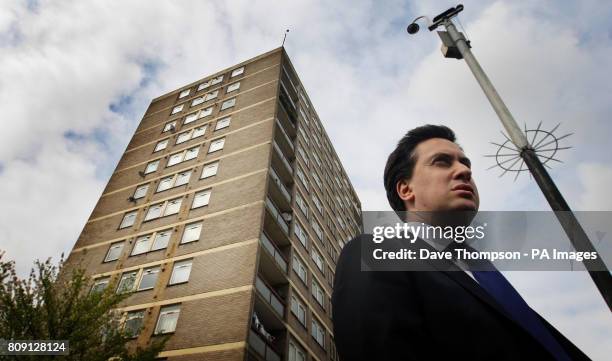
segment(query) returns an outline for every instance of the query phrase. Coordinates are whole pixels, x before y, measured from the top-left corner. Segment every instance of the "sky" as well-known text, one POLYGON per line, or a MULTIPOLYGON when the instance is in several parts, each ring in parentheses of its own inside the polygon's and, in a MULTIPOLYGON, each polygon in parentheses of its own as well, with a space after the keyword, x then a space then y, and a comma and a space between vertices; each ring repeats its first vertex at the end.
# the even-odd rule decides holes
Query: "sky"
MULTIPOLYGON (((438 36, 423 29, 415 35, 407 35, 405 28, 418 15, 434 16, 457 3, 446 1, 222 1, 24 1, 0 0, 0 202, 0 247, 25 275, 35 259, 57 258, 70 251, 151 99, 212 73, 280 46, 285 30, 290 28, 285 47, 355 188, 365 210, 389 210, 382 184, 383 164, 402 134, 412 127, 428 123, 448 125, 456 131, 459 142, 472 160, 474 176, 480 190, 482 210, 549 210, 548 205, 533 180, 525 175, 499 177, 500 169, 486 170, 494 161, 483 156, 497 151, 489 142, 503 141, 501 124, 463 61, 442 58, 438 36)), ((521 126, 551 128, 561 123, 556 134, 574 133, 565 143, 574 147, 559 154, 564 163, 552 164, 551 174, 573 210, 611 211, 612 154, 607 147, 612 128, 609 116, 612 112, 612 3, 605 1, 469 1, 459 17, 474 53, 521 126)), ((605 360, 612 350, 612 316, 585 272, 511 272, 507 276, 531 306, 595 360, 605 360)))

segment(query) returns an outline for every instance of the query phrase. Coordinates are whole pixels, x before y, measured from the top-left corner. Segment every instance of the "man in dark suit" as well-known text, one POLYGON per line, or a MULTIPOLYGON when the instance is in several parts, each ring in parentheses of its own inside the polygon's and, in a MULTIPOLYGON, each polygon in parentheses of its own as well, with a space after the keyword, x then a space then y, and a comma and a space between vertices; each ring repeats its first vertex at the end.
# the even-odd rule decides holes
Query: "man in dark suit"
MULTIPOLYGON (((374 360, 589 360, 586 356, 558 331, 529 307, 499 271, 471 271, 450 261, 446 264, 421 262, 421 271, 361 271, 363 242, 373 243, 371 235, 362 235, 349 242, 343 249, 337 264, 332 300, 335 341, 341 361, 374 360)), ((385 168, 384 182, 389 202, 396 212, 444 212, 465 211, 475 213, 479 206, 479 196, 470 168, 470 162, 456 142, 453 130, 443 126, 426 125, 409 131, 400 141, 389 157, 385 168)))

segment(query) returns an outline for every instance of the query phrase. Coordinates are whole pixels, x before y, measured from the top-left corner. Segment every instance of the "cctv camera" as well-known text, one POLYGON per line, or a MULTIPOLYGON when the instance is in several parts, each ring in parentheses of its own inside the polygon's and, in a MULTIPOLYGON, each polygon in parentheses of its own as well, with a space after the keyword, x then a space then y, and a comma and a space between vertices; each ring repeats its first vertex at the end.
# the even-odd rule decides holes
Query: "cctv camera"
POLYGON ((407 32, 410 34, 414 34, 418 32, 420 28, 418 24, 413 22, 407 28, 407 32))

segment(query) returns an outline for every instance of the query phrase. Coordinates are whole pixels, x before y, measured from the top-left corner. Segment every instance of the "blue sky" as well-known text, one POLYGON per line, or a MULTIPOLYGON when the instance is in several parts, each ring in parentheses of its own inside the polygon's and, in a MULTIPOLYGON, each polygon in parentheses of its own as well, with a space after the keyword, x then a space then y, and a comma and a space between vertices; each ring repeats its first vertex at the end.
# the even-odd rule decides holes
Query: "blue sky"
MULTIPOLYGON (((384 162, 400 135, 412 127, 427 123, 444 123, 455 129, 460 142, 472 160, 484 210, 548 210, 548 205, 529 176, 498 178, 499 171, 485 171, 492 162, 483 156, 496 150, 488 141, 502 141, 499 122, 463 61, 441 58, 437 36, 423 30, 415 36, 408 36, 404 27, 417 15, 433 16, 457 3, 446 1, 330 1, 253 2, 159 1, 153 5, 144 1, 29 1, 4 0, 0 9, 0 105, 3 129, 0 135, 0 246, 25 274, 34 260, 69 252, 151 99, 202 77, 279 46, 288 27, 287 50, 366 210, 388 210, 381 179, 384 162)), ((472 1, 464 1, 465 9, 461 16, 475 53, 519 123, 534 127, 541 121, 547 130, 562 122, 560 130, 575 133, 568 142, 575 147, 562 153, 563 164, 555 164, 551 173, 572 207, 577 210, 610 210, 612 198, 607 189, 612 182, 612 153, 607 149, 611 132, 612 94, 612 4, 605 1, 472 1)), ((595 359, 604 359, 612 350, 612 319, 587 276, 582 273, 514 273, 507 275, 530 304, 595 359)))

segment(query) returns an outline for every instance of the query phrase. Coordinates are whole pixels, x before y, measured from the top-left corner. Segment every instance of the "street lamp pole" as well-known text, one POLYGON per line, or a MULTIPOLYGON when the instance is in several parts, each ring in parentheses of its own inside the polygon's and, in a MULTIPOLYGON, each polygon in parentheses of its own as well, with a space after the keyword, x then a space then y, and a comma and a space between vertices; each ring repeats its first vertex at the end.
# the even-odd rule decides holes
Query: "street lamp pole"
MULTIPOLYGON (((443 55, 449 58, 464 59, 489 101, 498 116, 510 139, 518 149, 521 156, 548 202, 575 249, 584 252, 594 252, 598 257, 583 261, 593 281, 604 299, 610 310, 612 310, 612 277, 605 264, 597 252, 567 203, 537 155, 535 150, 529 142, 486 74, 472 53, 470 43, 456 28, 451 19, 464 9, 461 4, 456 7, 448 9, 434 18, 428 28, 431 32, 441 25, 445 27, 446 32, 438 32, 443 44, 443 55)), ((420 16, 408 26, 408 33, 415 34, 419 29, 416 20, 426 17, 420 16)))

